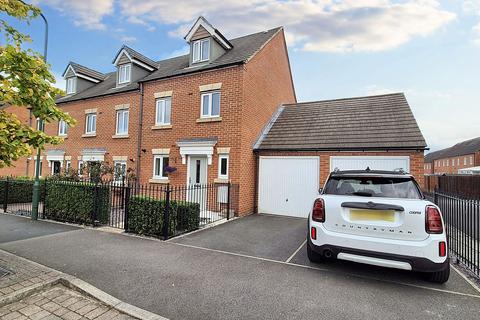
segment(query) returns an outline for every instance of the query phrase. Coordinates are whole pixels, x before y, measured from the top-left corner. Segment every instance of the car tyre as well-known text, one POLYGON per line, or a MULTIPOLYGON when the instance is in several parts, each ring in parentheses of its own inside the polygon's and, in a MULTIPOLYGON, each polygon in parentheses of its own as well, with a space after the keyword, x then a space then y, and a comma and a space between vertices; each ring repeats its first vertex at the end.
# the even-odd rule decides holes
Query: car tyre
POLYGON ((311 247, 310 243, 307 242, 307 255, 310 262, 317 263, 321 263, 326 261, 324 260, 326 260, 324 256, 314 251, 311 247))
POLYGON ((450 273, 450 266, 448 263, 447 266, 444 270, 435 272, 427 273, 426 275, 426 279, 431 282, 440 283, 444 283, 448 281, 450 273))

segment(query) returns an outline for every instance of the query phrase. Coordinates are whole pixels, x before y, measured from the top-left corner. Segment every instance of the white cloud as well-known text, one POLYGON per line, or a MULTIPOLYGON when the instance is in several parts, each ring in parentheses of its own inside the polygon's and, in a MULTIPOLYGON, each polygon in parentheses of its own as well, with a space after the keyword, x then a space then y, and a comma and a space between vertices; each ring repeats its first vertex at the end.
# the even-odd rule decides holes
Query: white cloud
POLYGON ((283 1, 265 0, 247 0, 243 1, 227 0, 221 1, 205 0, 200 7, 196 0, 180 0, 175 2, 151 0, 121 0, 120 7, 123 15, 130 20, 145 23, 155 23, 170 24, 175 29, 169 34, 183 37, 196 17, 203 15, 217 26, 229 37, 237 36, 281 25, 285 25, 289 44, 300 50, 331 52, 368 51, 380 51, 395 48, 418 36, 428 36, 455 18, 455 14, 441 8, 439 2, 434 0, 412 0, 399 2, 387 0, 348 0, 344 1, 326 0, 287 0, 283 1))
POLYGON ((124 35, 126 36, 122 36, 118 39, 120 39, 120 41, 127 43, 131 43, 137 41, 137 38, 133 36, 128 36, 124 35))
POLYGON ((400 90, 396 89, 386 88, 381 86, 375 85, 369 85, 365 87, 365 94, 369 96, 372 95, 380 95, 392 93, 405 92, 409 90, 405 90, 401 89, 400 90))
MULTIPOLYGON (((463 10, 466 15, 475 15, 479 17, 480 19, 480 0, 468 0, 463 2, 463 10)), ((479 45, 480 45, 480 20, 477 24, 472 27, 472 40, 474 44, 479 45)))
POLYGON ((473 36, 473 40, 474 44, 479 45, 480 47, 480 21, 478 24, 474 26, 472 30, 473 36))
POLYGON ((71 17, 74 19, 74 23, 79 26, 83 26, 88 29, 93 29, 102 30, 106 29, 106 25, 102 21, 103 17, 114 12, 114 0, 33 0, 32 3, 39 5, 47 5, 54 8, 62 13, 71 17))

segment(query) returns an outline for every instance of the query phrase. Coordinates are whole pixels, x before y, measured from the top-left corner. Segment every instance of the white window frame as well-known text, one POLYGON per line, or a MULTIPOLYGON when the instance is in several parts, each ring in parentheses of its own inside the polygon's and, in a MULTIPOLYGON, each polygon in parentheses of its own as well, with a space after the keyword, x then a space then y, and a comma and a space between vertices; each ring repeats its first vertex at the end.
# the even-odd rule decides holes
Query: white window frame
POLYGON ((163 173, 164 161, 165 158, 169 158, 169 156, 167 155, 154 155, 153 160, 153 176, 152 174, 153 179, 159 180, 164 179, 162 180, 168 179, 168 175, 164 175, 163 173), (160 164, 161 169, 160 174, 161 175, 156 175, 156 167, 157 159, 161 159, 160 164))
POLYGON ((58 133, 59 136, 67 136, 68 132, 68 125, 64 120, 60 120, 59 122, 58 133))
POLYGON ((126 178, 127 170, 127 161, 123 160, 113 161, 114 173, 114 181, 118 182, 122 182, 124 180, 120 178, 122 177, 117 177, 116 171, 117 165, 118 164, 124 166, 125 166, 124 174, 124 178, 126 178))
POLYGON ((218 170, 218 178, 221 179, 225 180, 229 179, 229 155, 227 154, 221 154, 219 155, 218 170), (222 159, 226 159, 226 174, 223 175, 221 171, 221 169, 222 159))
POLYGON ((472 156, 470 156, 470 165, 473 165, 473 161, 474 157, 472 156))
POLYGON ((71 160, 66 160, 65 166, 65 170, 68 174, 69 169, 70 171, 71 165, 71 160))
POLYGON ((194 63, 208 61, 210 57, 210 39, 206 38, 208 39, 204 39, 198 40, 193 42, 192 47, 192 62, 194 63), (205 45, 208 47, 207 55, 205 58, 203 55, 203 49, 205 45))
POLYGON ((96 132, 96 122, 97 114, 95 113, 87 113, 85 117, 85 134, 95 134, 96 132), (94 118, 94 123, 93 121, 94 130, 89 131, 88 124, 90 116, 94 118))
POLYGON ((116 135, 126 135, 128 134, 129 124, 129 109, 120 109, 122 110, 117 110, 116 115, 116 135), (123 123, 122 121, 122 126, 120 126, 120 117, 122 117, 123 123), (118 130, 121 128, 125 130, 123 131, 118 130))
POLYGON ((155 124, 158 125, 167 125, 171 124, 171 109, 172 101, 171 97, 164 97, 156 99, 155 116, 155 124), (169 111, 169 118, 167 122, 166 120, 166 116, 167 106, 170 110, 169 111), (159 112, 161 115, 161 119, 159 119, 159 112))
POLYGON ((118 67, 118 84, 125 84, 130 82, 131 80, 131 64, 123 64, 118 67))
POLYGON ((84 161, 83 160, 79 160, 78 163, 78 173, 79 175, 83 175, 82 170, 84 166, 82 165, 84 165, 84 161))
POLYGON ((216 91, 211 91, 202 93, 201 96, 201 100, 200 109, 201 118, 215 118, 220 117, 221 109, 221 92, 218 90, 214 90, 216 91), (213 97, 214 94, 218 94, 219 100, 219 107, 218 114, 216 115, 212 115, 213 97), (209 97, 208 102, 208 114, 203 114, 204 106, 204 99, 205 95, 209 97))
POLYGON ((71 77, 66 79, 66 94, 74 94, 76 91, 76 77, 71 77))

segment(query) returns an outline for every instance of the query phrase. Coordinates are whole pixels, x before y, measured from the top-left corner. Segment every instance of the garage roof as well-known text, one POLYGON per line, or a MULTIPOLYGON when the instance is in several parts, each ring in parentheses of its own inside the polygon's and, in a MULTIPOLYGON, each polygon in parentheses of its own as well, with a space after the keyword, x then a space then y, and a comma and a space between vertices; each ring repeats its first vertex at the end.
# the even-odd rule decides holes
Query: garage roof
POLYGON ((291 104, 283 105, 264 130, 254 147, 255 150, 290 150, 295 151, 310 150, 314 151, 341 150, 399 150, 426 149, 426 143, 403 93, 320 101, 291 104))
POLYGON ((425 156, 425 162, 431 162, 438 159, 442 159, 446 158, 459 156, 476 153, 476 152, 480 151, 480 137, 460 142, 451 147, 433 152, 430 153, 425 156))

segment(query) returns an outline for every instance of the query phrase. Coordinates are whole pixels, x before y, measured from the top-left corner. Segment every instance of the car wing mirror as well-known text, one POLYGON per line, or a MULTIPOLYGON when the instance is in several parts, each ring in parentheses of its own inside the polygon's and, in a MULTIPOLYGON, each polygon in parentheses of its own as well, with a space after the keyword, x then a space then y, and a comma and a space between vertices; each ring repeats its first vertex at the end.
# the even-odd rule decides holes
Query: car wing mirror
POLYGON ((318 193, 321 194, 323 190, 323 189, 321 186, 318 190, 318 193))

